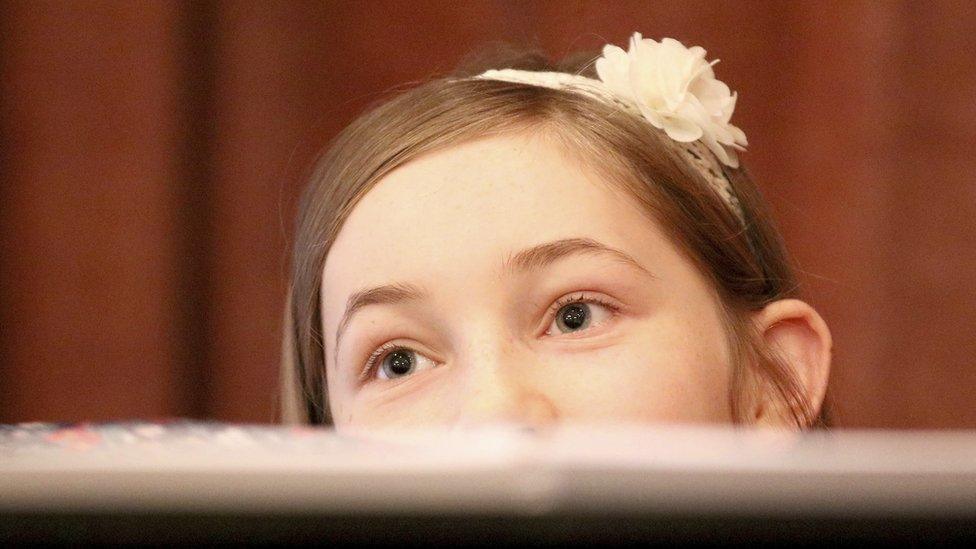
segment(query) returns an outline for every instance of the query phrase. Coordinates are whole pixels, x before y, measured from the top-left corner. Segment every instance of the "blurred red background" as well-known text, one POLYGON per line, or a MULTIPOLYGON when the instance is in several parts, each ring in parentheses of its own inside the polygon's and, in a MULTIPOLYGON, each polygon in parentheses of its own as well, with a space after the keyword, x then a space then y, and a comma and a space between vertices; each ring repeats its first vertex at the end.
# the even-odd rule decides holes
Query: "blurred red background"
POLYGON ((345 125, 388 89, 449 71, 466 55, 496 40, 542 48, 554 58, 609 42, 624 46, 632 31, 705 47, 719 77, 740 94, 734 121, 750 138, 743 160, 764 189, 800 268, 807 298, 828 320, 835 342, 831 387, 838 427, 976 427, 976 339, 976 154, 976 5, 969 2, 533 2, 509 0, 485 2, 6 2, 0 14, 0 240, 0 422, 183 417, 266 423, 275 419, 281 320, 296 200, 312 157, 345 125))

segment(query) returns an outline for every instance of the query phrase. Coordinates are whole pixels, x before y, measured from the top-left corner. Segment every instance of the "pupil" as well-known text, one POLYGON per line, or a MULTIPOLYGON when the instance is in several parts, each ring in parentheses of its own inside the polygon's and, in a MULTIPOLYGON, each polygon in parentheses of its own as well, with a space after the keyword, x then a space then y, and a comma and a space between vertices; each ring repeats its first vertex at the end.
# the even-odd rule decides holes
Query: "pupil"
POLYGON ((403 351, 396 351, 390 355, 390 371, 397 375, 401 375, 409 373, 412 365, 409 354, 403 351))
POLYGON ((567 328, 576 329, 582 326, 585 322, 587 318, 586 309, 582 305, 574 304, 564 309, 565 312, 560 317, 563 323, 567 328))

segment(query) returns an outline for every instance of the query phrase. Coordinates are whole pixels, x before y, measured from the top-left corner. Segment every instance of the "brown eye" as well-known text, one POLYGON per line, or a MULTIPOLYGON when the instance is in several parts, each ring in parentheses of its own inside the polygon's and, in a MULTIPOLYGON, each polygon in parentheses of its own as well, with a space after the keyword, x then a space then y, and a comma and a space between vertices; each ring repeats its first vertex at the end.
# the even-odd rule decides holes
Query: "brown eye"
MULTIPOLYGON (((379 379, 395 379, 405 377, 426 369, 434 367, 434 363, 430 359, 411 349, 404 347, 393 347, 392 351, 381 357, 376 357, 370 364, 377 364, 375 376, 379 379)), ((381 348, 378 352, 382 352, 381 348)))
POLYGON ((564 304, 558 304, 553 321, 546 333, 548 335, 552 335, 582 331, 595 324, 600 325, 613 315, 615 311, 613 307, 597 299, 579 297, 564 304))
POLYGON ((592 315, 587 304, 579 303, 575 303, 565 306, 559 310, 556 316, 556 323, 561 331, 573 331, 578 330, 589 325, 592 315))

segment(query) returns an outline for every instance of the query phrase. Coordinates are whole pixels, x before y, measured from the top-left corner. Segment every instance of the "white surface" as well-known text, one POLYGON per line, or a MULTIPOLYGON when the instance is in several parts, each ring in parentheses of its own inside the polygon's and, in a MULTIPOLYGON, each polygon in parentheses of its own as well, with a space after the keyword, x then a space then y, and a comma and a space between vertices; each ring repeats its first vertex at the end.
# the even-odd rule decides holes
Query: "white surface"
POLYGON ((322 431, 307 433, 278 446, 256 441, 255 434, 287 428, 229 426, 205 441, 146 444, 76 451, 37 449, 0 454, 0 509, 291 512, 475 513, 624 512, 857 516, 890 515, 976 516, 976 433, 969 431, 854 431, 812 432, 797 437, 781 433, 704 427, 570 427, 534 434, 506 427, 464 432, 419 432, 353 437, 322 431))

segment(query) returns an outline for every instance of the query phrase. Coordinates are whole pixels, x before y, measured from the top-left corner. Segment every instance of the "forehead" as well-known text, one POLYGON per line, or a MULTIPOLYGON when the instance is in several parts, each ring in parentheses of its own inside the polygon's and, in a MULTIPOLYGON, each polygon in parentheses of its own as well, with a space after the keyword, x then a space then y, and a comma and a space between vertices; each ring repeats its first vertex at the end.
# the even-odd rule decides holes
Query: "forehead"
POLYGON ((323 272, 323 318, 329 341, 347 297, 358 289, 396 282, 411 282, 446 291, 489 281, 508 255, 535 244, 564 238, 587 237, 627 252, 646 265, 656 265, 666 244, 662 235, 630 198, 604 181, 567 152, 536 134, 513 134, 471 141, 417 158, 388 174, 355 205, 328 253, 323 272))

